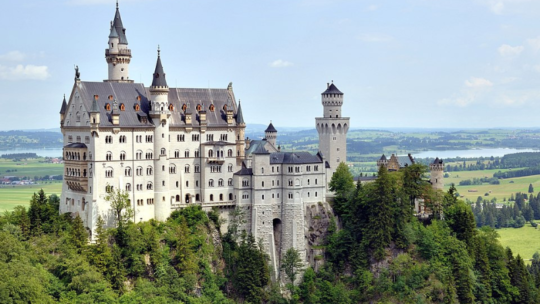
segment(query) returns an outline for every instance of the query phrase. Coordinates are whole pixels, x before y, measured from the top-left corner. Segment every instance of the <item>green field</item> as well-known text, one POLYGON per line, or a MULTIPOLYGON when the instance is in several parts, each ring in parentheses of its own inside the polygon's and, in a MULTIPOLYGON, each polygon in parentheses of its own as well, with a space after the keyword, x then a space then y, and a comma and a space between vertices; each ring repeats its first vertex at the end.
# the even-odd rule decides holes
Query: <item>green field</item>
POLYGON ((509 247, 512 251, 515 256, 518 254, 524 259, 531 259, 535 252, 540 252, 540 229, 536 229, 532 227, 528 222, 524 227, 520 228, 504 228, 495 230, 500 234, 500 241, 503 247, 509 247))
MULTIPOLYGON (((7 210, 12 210, 15 206, 20 205, 28 206, 31 197, 33 193, 39 191, 42 187, 47 195, 54 194, 60 195, 61 191, 62 181, 56 181, 52 182, 49 181, 45 182, 40 182, 36 185, 20 186, 0 186, 0 212, 7 210)), ((63 164, 58 164, 44 163, 44 158, 38 158, 14 162, 8 159, 0 159, 0 177, 8 176, 25 177, 33 178, 36 176, 40 177, 48 175, 63 175, 63 164)))
POLYGON ((37 185, 19 186, 6 186, 0 187, 0 212, 7 210, 13 210, 14 207, 19 205, 28 206, 31 198, 33 194, 37 192, 41 189, 43 189, 47 195, 56 194, 60 196, 61 192, 62 182, 60 181, 55 182, 37 185))
POLYGON ((493 173, 500 171, 504 172, 505 170, 497 170, 465 171, 457 171, 449 172, 450 177, 444 180, 446 190, 450 187, 451 183, 455 184, 458 191, 461 196, 472 201, 476 201, 477 197, 480 196, 484 197, 485 193, 489 193, 489 196, 485 196, 486 199, 491 199, 495 197, 500 202, 502 202, 504 198, 509 199, 511 195, 517 192, 528 192, 529 184, 533 184, 536 194, 540 189, 540 175, 536 175, 506 179, 501 179, 499 185, 493 185, 486 183, 481 185, 459 186, 459 182, 462 180, 486 177, 493 177, 493 173), (469 190, 477 190, 477 192, 469 192, 469 190))

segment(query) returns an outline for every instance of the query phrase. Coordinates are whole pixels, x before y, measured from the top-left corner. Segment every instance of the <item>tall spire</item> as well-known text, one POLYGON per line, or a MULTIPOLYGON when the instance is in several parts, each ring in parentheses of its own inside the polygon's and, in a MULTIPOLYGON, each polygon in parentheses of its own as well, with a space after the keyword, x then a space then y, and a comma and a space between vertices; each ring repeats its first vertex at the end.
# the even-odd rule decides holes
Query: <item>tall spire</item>
POLYGON ((125 33, 126 29, 123 26, 123 25, 119 10, 118 1, 116 4, 116 11, 113 22, 113 26, 115 29, 118 35, 120 44, 126 44, 127 46, 128 42, 125 33))
POLYGON ((99 109, 97 101, 97 95, 95 95, 93 100, 91 110, 90 108, 90 113, 99 113, 99 109))
POLYGON ((165 75, 161 61, 160 56, 160 49, 158 45, 158 56, 155 71, 153 75, 152 87, 168 87, 166 80, 165 75))
POLYGON ((236 122, 239 124, 245 124, 243 117, 241 105, 240 101, 239 99, 238 110, 237 108, 236 122))

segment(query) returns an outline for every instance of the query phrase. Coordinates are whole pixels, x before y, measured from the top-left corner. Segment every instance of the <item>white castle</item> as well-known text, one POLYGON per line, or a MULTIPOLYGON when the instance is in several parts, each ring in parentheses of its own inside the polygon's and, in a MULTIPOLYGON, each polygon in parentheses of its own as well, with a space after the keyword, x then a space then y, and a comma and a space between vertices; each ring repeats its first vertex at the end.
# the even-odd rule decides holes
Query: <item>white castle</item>
POLYGON ((245 140, 245 123, 240 102, 236 100, 231 83, 224 89, 188 88, 170 88, 167 83, 158 48, 157 61, 151 87, 130 80, 129 67, 132 56, 117 5, 105 55, 108 66, 108 78, 101 82, 81 81, 78 69, 68 102, 64 97, 60 113, 61 129, 63 134, 64 178, 60 211, 77 214, 81 217, 91 236, 95 233, 98 216, 103 217, 110 226, 115 225, 111 208, 105 197, 112 188, 127 191, 134 213, 133 222, 152 220, 165 221, 174 210, 199 203, 205 211, 218 206, 222 218, 228 221, 232 210, 239 207, 244 211, 246 223, 242 228, 262 241, 271 258, 275 273, 279 272, 279 260, 288 248, 295 247, 306 260, 306 236, 305 210, 315 204, 326 201, 328 182, 339 163, 346 161, 346 137, 350 120, 340 114, 344 96, 332 82, 322 94, 324 116, 316 119, 320 151, 315 155, 305 152, 282 152, 276 147, 277 131, 271 123, 266 130, 264 140, 245 140))

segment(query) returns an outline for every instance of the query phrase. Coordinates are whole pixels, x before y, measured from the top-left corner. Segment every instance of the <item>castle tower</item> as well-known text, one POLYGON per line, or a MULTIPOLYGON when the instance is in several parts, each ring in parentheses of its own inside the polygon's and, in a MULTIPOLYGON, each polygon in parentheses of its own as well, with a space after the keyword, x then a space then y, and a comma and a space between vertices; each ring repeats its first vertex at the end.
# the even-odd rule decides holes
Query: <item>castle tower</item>
POLYGON ((155 126, 154 133, 154 191, 155 219, 161 221, 165 221, 170 214, 171 210, 171 205, 168 191, 169 187, 169 178, 168 174, 169 166, 168 156, 169 150, 169 131, 168 120, 171 114, 169 110, 168 96, 169 90, 161 62, 159 47, 158 50, 158 57, 151 87, 150 88, 150 102, 151 106, 149 114, 155 126))
POLYGON ((443 160, 437 157, 434 161, 434 162, 430 164, 430 168, 431 174, 430 181, 432 185, 433 188, 437 190, 443 190, 444 186, 444 167, 443 160))
POLYGON ((126 30, 123 26, 117 2, 116 7, 116 11, 114 19, 111 23, 110 34, 109 36, 108 47, 105 51, 105 55, 108 66, 108 78, 105 82, 132 82, 134 81, 129 79, 129 65, 131 58, 131 51, 128 47, 127 39, 125 33, 126 30))
POLYGON ((265 131, 265 138, 272 146, 276 147, 277 133, 277 131, 271 122, 270 123, 266 130, 265 131))
POLYGON ((340 162, 346 162, 347 151, 346 142, 346 138, 349 127, 349 118, 341 116, 341 109, 343 102, 343 93, 332 83, 327 84, 327 90, 322 93, 323 117, 316 117, 316 127, 319 134, 319 149, 323 155, 330 167, 329 172, 328 179, 330 179, 340 162))

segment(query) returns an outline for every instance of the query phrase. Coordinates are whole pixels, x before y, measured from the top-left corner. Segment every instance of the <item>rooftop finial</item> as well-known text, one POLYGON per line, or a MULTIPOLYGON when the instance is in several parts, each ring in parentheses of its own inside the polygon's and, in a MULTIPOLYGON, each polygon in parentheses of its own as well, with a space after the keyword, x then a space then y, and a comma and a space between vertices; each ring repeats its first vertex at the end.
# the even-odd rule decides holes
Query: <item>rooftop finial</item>
POLYGON ((118 9, 119 8, 118 1, 119 0, 116 0, 116 8, 118 9))
POLYGON ((158 50, 157 48, 158 54, 158 58, 160 55, 160 46, 158 43, 158 50))

